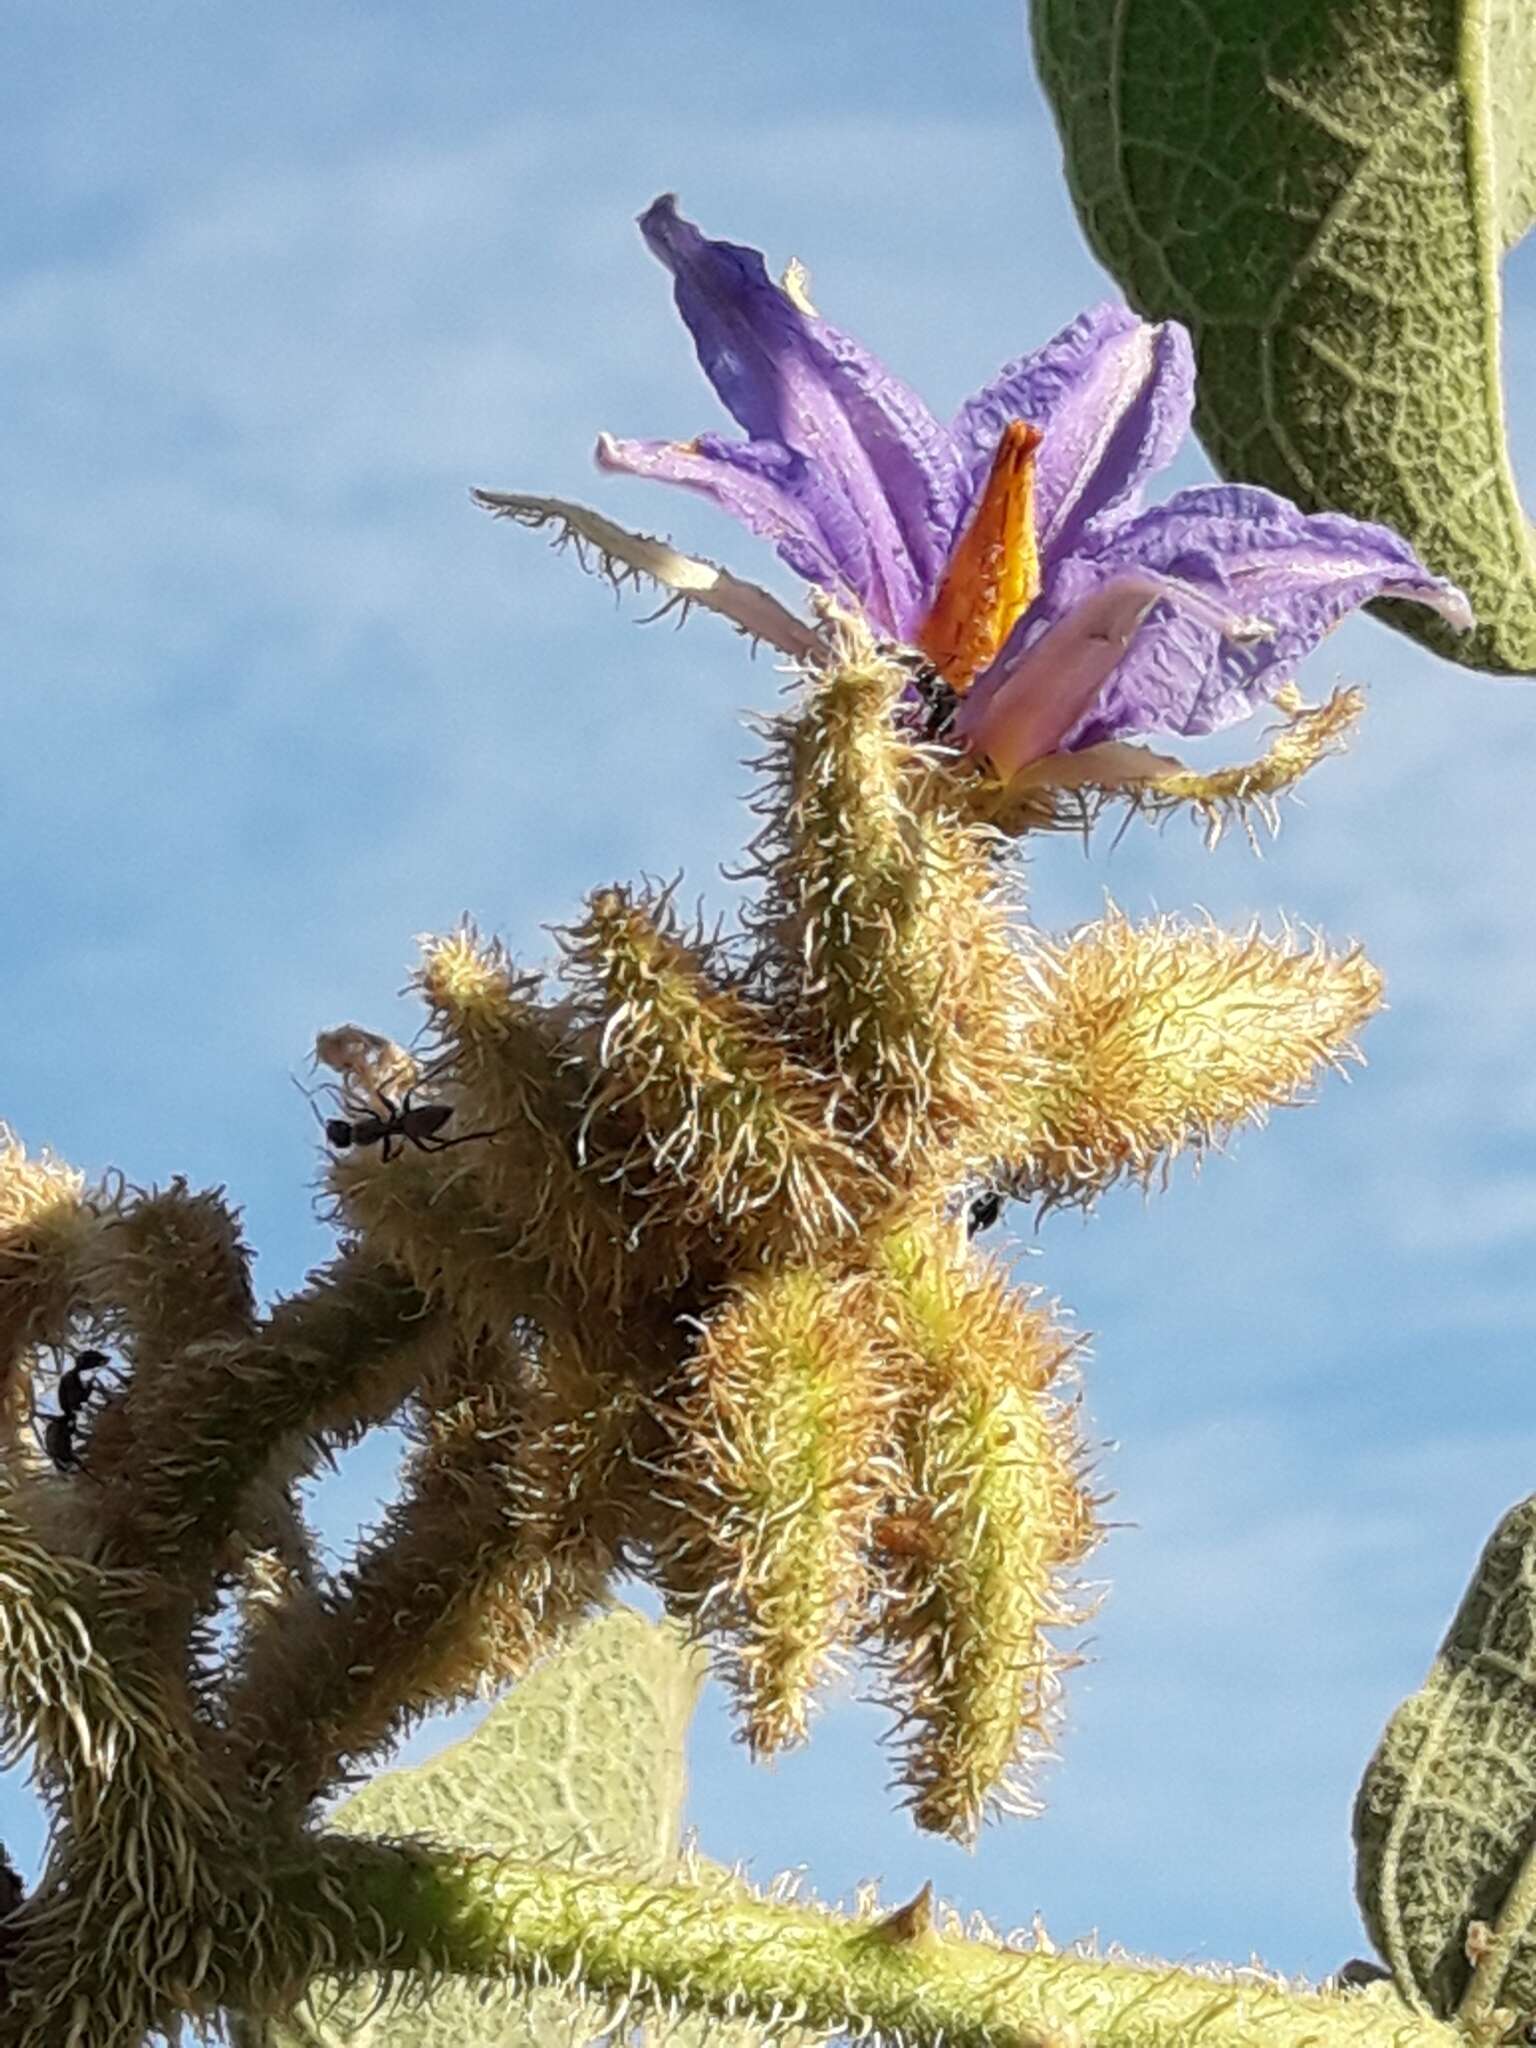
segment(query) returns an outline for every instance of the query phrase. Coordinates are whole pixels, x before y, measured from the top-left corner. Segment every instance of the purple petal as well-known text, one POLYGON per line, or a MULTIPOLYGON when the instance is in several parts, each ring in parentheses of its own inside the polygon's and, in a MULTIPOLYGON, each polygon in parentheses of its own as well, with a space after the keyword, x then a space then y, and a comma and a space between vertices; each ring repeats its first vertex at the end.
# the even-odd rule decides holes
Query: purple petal
POLYGON ((966 503, 965 481, 949 436, 918 398, 856 343, 797 305, 769 277, 759 251, 707 237, 677 214, 673 198, 665 195, 640 218, 645 240, 674 275, 676 303, 694 338, 700 362, 719 396, 753 442, 781 443, 805 459, 827 491, 836 493, 869 540, 868 569, 856 592, 875 623, 905 637, 915 631, 938 581, 966 503))
POLYGON ((1157 579, 1164 593, 1093 705, 1062 739, 1067 750, 1150 730, 1193 735, 1217 730, 1249 714, 1347 614, 1380 595, 1427 603, 1458 627, 1472 623, 1466 599, 1454 586, 1430 574, 1405 540, 1388 529, 1335 514, 1307 515, 1276 494, 1243 485, 1192 489, 1120 526, 1106 545, 1057 563, 1019 632, 1022 651, 1106 583, 1134 570, 1157 579))
POLYGON ((1422 602, 1463 630, 1473 624, 1470 606, 1461 590, 1430 573, 1407 542, 1389 528, 1336 514, 1307 515, 1277 494, 1246 486, 1214 486, 1185 491, 1122 527, 1098 557, 1101 571, 1134 563, 1206 592, 1269 630, 1238 640, 1203 629, 1177 606, 1159 608, 1086 726, 1073 734, 1068 744, 1149 729, 1196 733, 1217 730, 1251 712, 1350 613, 1380 595, 1422 602), (1203 672, 1195 690, 1179 679, 1204 652, 1203 672))
POLYGON ((1102 583, 1028 644, 1018 646, 995 665, 988 678, 961 701, 955 730, 971 750, 986 757, 996 774, 1006 781, 1029 763, 1061 749, 1065 737, 1082 719, 1132 645, 1139 628, 1163 595, 1161 581, 1129 570, 1102 583))
POLYGON ((599 468, 681 485, 709 498, 758 536, 772 542, 783 561, 800 577, 840 596, 852 595, 862 601, 872 576, 868 539, 839 494, 823 485, 805 459, 779 443, 733 442, 705 434, 691 444, 617 438, 600 434, 595 452, 599 468))
MULTIPOLYGON (((1203 605, 1198 610, 1165 596, 1152 609, 1098 697, 1062 737, 1062 751, 1075 751, 1107 740, 1154 732, 1190 735, 1215 731, 1248 715, 1263 697, 1287 678, 1284 671, 1272 674, 1273 662, 1250 670, 1241 666, 1238 656, 1251 654, 1254 643, 1224 636, 1203 605)), ((1049 593, 1053 604, 1065 603, 1067 617, 1092 595, 1073 604, 1066 597, 1068 578, 1049 593)))
POLYGON ((1035 489, 1041 552, 1047 560, 1087 542, 1090 527, 1100 539, 1137 508, 1145 481, 1170 461, 1189 431, 1195 369, 1188 334, 1178 323, 1149 326, 1124 307, 1105 304, 1086 312, 1038 351, 1010 365, 962 407, 951 429, 975 491, 981 489, 1001 432, 1011 419, 1024 419, 1041 428, 1044 438, 1037 460, 1035 489))
POLYGON ((1262 614, 1278 627, 1280 638, 1296 642, 1298 659, 1351 610, 1381 595, 1417 601, 1437 611, 1452 625, 1467 631, 1474 622, 1469 602, 1457 587, 1429 571, 1406 540, 1390 528, 1335 513, 1305 514, 1286 498, 1253 486, 1227 485, 1190 488, 1127 523, 1094 552, 1106 560, 1135 561, 1178 577, 1182 564, 1216 563, 1223 586, 1245 610, 1262 614))

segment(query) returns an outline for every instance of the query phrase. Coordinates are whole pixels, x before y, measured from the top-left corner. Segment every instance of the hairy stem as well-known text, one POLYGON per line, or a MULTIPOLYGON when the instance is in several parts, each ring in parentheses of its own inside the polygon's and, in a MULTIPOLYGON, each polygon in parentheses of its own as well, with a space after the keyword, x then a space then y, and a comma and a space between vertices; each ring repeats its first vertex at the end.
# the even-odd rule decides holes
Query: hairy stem
POLYGON ((601 1999, 868 2035, 906 2044, 987 2044, 987 2048, 1179 2048, 1198 2037, 1203 2048, 1297 2048, 1325 2037, 1330 2048, 1453 2048, 1451 2027, 1350 1991, 1293 1991, 1251 1972, 1222 1977, 1036 1948, 1028 1952, 935 1929, 923 1901, 884 1918, 849 1919, 815 1905, 776 1903, 494 1860, 458 1861, 415 1848, 398 1850, 331 1837, 322 1842, 322 1871, 306 1870, 288 1897, 289 1908, 325 1920, 330 1940, 355 1970, 429 1968, 526 1984, 567 1982, 601 1999))
POLYGON ((286 1478, 306 1462, 312 1436, 351 1437, 388 1416, 406 1396, 443 1340, 441 1322, 405 1275, 358 1252, 337 1260, 301 1294, 278 1304, 261 1330, 243 1341, 195 1346, 179 1360, 177 1371, 143 1390, 130 1385, 128 1398, 104 1414, 92 1437, 92 1468, 103 1489, 96 1511, 113 1562, 151 1566, 176 1583, 202 1588, 238 1520, 243 1494, 264 1472, 286 1478))

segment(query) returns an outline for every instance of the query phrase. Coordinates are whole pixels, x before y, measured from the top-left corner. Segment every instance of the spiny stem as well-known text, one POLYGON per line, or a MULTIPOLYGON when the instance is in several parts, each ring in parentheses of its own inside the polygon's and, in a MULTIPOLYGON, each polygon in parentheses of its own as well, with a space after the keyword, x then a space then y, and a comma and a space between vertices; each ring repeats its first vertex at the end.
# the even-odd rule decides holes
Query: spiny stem
POLYGON ((95 1510, 113 1562, 152 1566, 177 1583, 205 1583, 236 1521, 244 1492, 286 1446, 290 1460, 301 1458, 309 1436, 327 1430, 346 1435, 393 1412, 444 1340, 440 1321, 406 1275, 362 1252, 341 1257, 300 1294, 277 1304, 260 1330, 246 1339, 189 1348, 172 1374, 143 1390, 130 1381, 127 1397, 103 1418, 92 1437, 92 1473, 105 1484, 95 1510))
POLYGON ((488 1859, 456 1863, 428 1852, 386 1850, 331 1839, 338 1865, 313 1899, 345 1953, 355 1956, 359 1937, 379 1939, 377 1963, 357 1957, 359 1968, 399 1966, 429 1950, 436 1967, 459 1974, 503 1976, 521 1984, 568 1982, 601 1999, 881 2037, 890 2042, 995 2048, 1180 2048, 1197 2038, 1207 2048, 1301 2048, 1325 2035, 1331 2048, 1451 2048, 1460 2037, 1448 2026, 1350 1991, 1295 1991, 1252 1973, 1218 1976, 1035 1948, 1023 1951, 926 1927, 921 1916, 851 1919, 817 1906, 740 1898, 488 1859), (335 1902, 344 1896, 357 1917, 337 1922, 335 1902))

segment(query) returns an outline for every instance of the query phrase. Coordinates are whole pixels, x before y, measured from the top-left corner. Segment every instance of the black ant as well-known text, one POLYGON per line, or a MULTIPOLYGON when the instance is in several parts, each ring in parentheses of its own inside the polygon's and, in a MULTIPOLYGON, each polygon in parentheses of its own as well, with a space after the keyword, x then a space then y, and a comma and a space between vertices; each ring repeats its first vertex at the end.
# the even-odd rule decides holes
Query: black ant
POLYGON ((990 1188, 974 1199, 969 1206, 966 1229, 967 1239, 972 1238, 992 1228, 998 1221, 1002 1213, 1004 1199, 1001 1192, 990 1188))
POLYGON ((910 680, 903 696, 903 711, 919 739, 931 743, 942 741, 948 734, 959 704, 959 697, 934 664, 916 650, 881 642, 880 651, 906 672, 910 680))
POLYGON ((71 1416, 60 1414, 45 1418, 43 1432, 44 1449, 55 1470, 62 1475, 82 1469, 82 1462, 75 1442, 76 1420, 71 1416))
POLYGON ((79 1353, 72 1364, 59 1378, 57 1394, 63 1415, 72 1420, 76 1419, 94 1391, 95 1379, 101 1373, 110 1369, 107 1355, 99 1350, 90 1349, 79 1353))
POLYGON ((95 1389, 96 1380, 101 1373, 110 1369, 110 1361, 102 1351, 91 1349, 80 1352, 58 1381, 57 1392, 60 1413, 44 1418, 43 1443, 46 1454, 56 1470, 61 1474, 83 1469, 76 1439, 83 1413, 95 1389))
POLYGON ((440 1134, 455 1112, 452 1105, 441 1103, 413 1104, 409 1089, 398 1104, 377 1087, 372 1092, 387 1114, 363 1114, 350 1118, 331 1118, 324 1121, 326 1140, 339 1150, 380 1145, 380 1159, 386 1162, 407 1143, 426 1153, 434 1153, 494 1135, 493 1131, 481 1131, 448 1138, 440 1134))

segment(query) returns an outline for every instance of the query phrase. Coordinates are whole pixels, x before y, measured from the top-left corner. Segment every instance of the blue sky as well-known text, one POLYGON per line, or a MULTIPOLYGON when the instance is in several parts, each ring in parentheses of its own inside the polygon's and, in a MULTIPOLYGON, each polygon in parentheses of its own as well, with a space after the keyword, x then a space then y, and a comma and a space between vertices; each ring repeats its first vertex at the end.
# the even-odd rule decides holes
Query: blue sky
MULTIPOLYGON (((0 22, 0 145, 10 203, 0 239, 6 762, 0 931, 7 1008, 0 1116, 88 1170, 224 1184, 243 1206, 269 1294, 322 1258, 313 1121, 291 1084, 317 1029, 350 1018, 406 1035, 414 935, 471 915, 534 960, 588 887, 646 869, 731 902, 716 873, 745 837, 742 708, 772 706, 780 678, 711 620, 647 630, 538 542, 472 512, 469 485, 573 494, 783 586, 767 554, 697 504, 590 470, 595 431, 686 435, 721 422, 631 217, 665 188, 711 230, 808 263, 821 309, 877 347, 941 410, 1107 289, 1076 234, 1013 0, 902 10, 871 0, 623 7, 153 4, 118 10, 18 0, 0 22)), ((993 1829, 973 1856, 918 1838, 887 1797, 878 1715, 838 1703, 803 1756, 753 1771, 711 1704, 695 1741, 693 1817, 708 1853, 806 1870, 827 1896, 876 1875, 902 1896, 928 1876, 965 1907, 1177 1957, 1230 1957, 1323 1974, 1360 1948, 1346 1836, 1356 1780, 1390 1710, 1418 1681, 1493 1521, 1536 1482, 1533 1009, 1536 1005, 1536 693, 1448 670, 1365 622, 1330 640, 1303 682, 1366 681, 1372 710, 1353 756, 1320 772, 1261 862, 1236 838, 1209 856, 1184 829, 1032 855, 1035 915, 1058 928, 1119 904, 1300 920, 1364 940, 1388 974, 1391 1011, 1369 1031, 1370 1067, 1148 1203, 1131 1193, 1017 1240, 1018 1258, 1094 1334, 1084 1391, 1118 1526, 1094 1563, 1109 1586, 1041 1819, 993 1829)), ((325 1494, 326 1534, 341 1549, 390 1468, 380 1445, 325 1494)), ((1531 362, 1536 272, 1516 266, 1506 324, 1511 364, 1531 362)), ((19 1778, 0 1783, 0 1833, 32 1863, 37 1823, 19 1778)), ((1517 461, 1536 472, 1530 379, 1515 376, 1517 461)))

